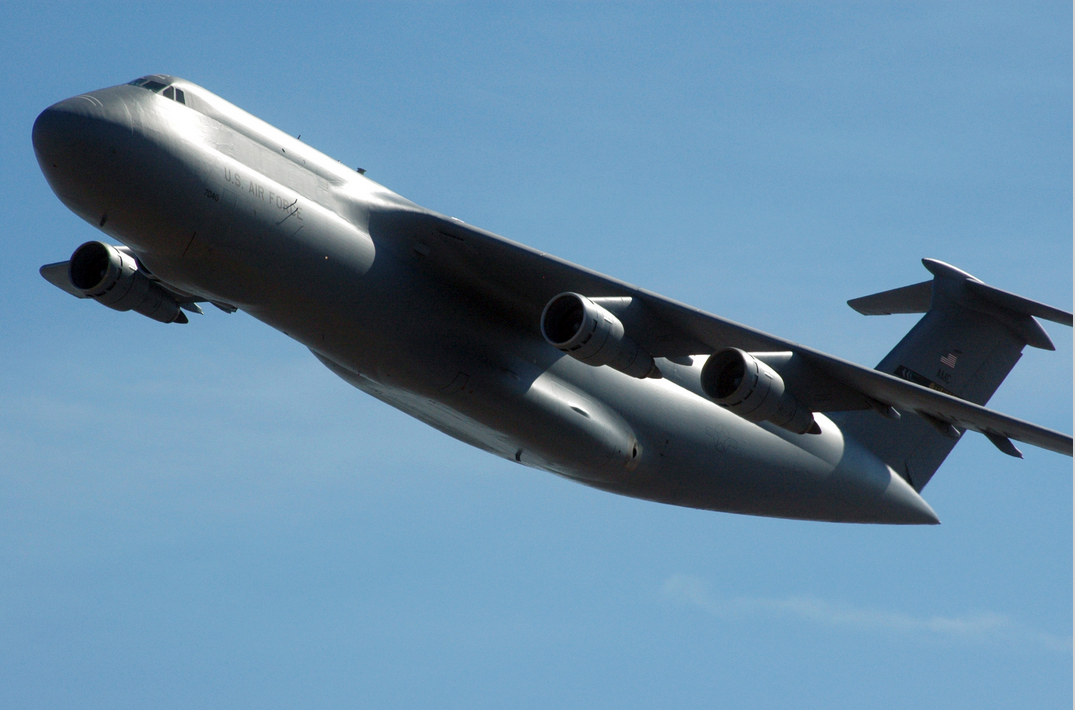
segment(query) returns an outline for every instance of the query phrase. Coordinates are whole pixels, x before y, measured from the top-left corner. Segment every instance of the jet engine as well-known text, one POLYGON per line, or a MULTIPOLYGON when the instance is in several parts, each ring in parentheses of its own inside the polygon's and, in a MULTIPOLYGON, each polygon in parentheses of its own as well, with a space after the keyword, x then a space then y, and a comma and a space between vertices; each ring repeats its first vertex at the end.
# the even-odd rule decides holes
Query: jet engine
POLYGON ((155 320, 165 323, 187 323, 188 319, 173 296, 139 270, 138 264, 132 256, 102 242, 90 241, 80 246, 73 254, 69 264, 69 276, 71 284, 86 296, 118 311, 133 310, 155 320))
POLYGON ((554 297, 546 306, 541 317, 541 330, 544 337, 549 343, 581 362, 594 366, 606 365, 636 378, 660 378, 661 374, 650 355, 625 334, 622 322, 608 310, 579 294, 567 292, 554 297))
POLYGON ((786 390, 784 381, 774 369, 753 355, 737 348, 727 348, 710 355, 701 371, 701 386, 703 391, 717 403, 739 416, 753 422, 767 421, 799 434, 820 434, 821 430, 809 409, 802 405, 786 390))

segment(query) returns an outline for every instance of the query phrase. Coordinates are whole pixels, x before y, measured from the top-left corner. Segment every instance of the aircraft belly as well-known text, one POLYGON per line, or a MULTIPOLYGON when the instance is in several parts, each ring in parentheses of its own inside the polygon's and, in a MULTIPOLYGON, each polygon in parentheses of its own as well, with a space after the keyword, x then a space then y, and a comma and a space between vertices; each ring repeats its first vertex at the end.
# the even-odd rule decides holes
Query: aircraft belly
POLYGON ((315 352, 333 371, 358 388, 460 440, 507 459, 562 475, 587 485, 628 496, 696 508, 789 518, 869 522, 921 522, 932 513, 905 482, 875 457, 845 439, 832 421, 820 414, 822 434, 805 436, 751 424, 668 380, 635 380, 607 368, 593 368, 554 353, 550 362, 541 361, 542 344, 500 333, 496 338, 514 357, 501 356, 497 364, 443 343, 426 349, 438 356, 421 359, 412 351, 400 358, 416 368, 426 363, 437 377, 422 384, 378 373, 362 374, 315 352))
POLYGON ((798 435, 774 426, 749 423, 692 391, 695 371, 679 372, 677 379, 635 379, 606 367, 595 368, 566 357, 533 334, 497 324, 493 314, 484 314, 423 279, 380 245, 377 261, 363 277, 352 277, 349 295, 319 300, 320 311, 304 302, 301 288, 283 299, 302 306, 290 309, 253 309, 251 313, 306 344, 332 370, 358 388, 460 440, 506 458, 623 495, 696 508, 802 519, 898 522, 910 505, 912 517, 924 503, 913 491, 909 501, 891 502, 892 489, 905 496, 905 483, 874 456, 845 441, 836 424, 819 414, 820 435, 798 435))
POLYGON ((518 374, 524 367, 493 367, 476 359, 462 360, 462 368, 448 385, 436 390, 421 391, 395 384, 392 379, 358 372, 315 351, 315 355, 335 373, 358 388, 456 438, 513 461, 585 482, 614 481, 620 472, 628 472, 641 455, 641 448, 633 432, 617 414, 548 372, 532 377, 518 374))
POLYGON ((691 507, 748 514, 804 519, 863 522, 931 522, 934 514, 906 482, 871 453, 844 437, 837 426, 823 414, 817 417, 823 433, 816 435, 796 435, 774 426, 753 424, 667 380, 637 380, 605 368, 591 368, 566 358, 553 367, 568 382, 582 376, 586 381, 578 387, 602 399, 603 405, 619 414, 639 439, 643 453, 634 470, 590 482, 600 488, 630 496, 691 507))

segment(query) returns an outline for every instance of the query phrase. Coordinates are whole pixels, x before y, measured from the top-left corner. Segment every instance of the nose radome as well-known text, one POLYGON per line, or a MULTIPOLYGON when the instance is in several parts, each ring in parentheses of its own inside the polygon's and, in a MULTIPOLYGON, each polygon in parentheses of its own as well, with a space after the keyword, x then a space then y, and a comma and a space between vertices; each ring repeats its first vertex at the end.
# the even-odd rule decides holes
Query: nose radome
POLYGON ((32 132, 32 142, 42 168, 47 171, 49 167, 58 168, 59 164, 73 157, 70 153, 77 152, 78 146, 92 139, 94 124, 104 117, 100 100, 87 96, 80 96, 62 101, 44 110, 35 121, 32 132))
POLYGON ((34 122, 32 133, 32 141, 34 149, 43 170, 47 171, 47 167, 56 168, 55 161, 60 160, 72 129, 70 113, 57 106, 46 108, 34 122))
POLYGON ((55 104, 44 110, 36 119, 32 131, 32 142, 42 169, 48 174, 49 170, 63 169, 63 162, 87 157, 87 153, 108 143, 113 143, 118 137, 129 133, 131 126, 130 115, 122 98, 113 88, 70 98, 55 104))
POLYGON ((96 224, 114 199, 124 180, 123 165, 118 159, 131 139, 131 118, 126 105, 114 88, 74 97, 57 103, 41 112, 33 124, 32 143, 39 166, 53 191, 76 214, 96 224))
POLYGON ((35 121, 32 132, 33 147, 40 168, 50 186, 60 199, 79 214, 89 206, 83 204, 90 177, 94 173, 92 142, 93 125, 96 121, 91 106, 82 106, 78 100, 68 99, 44 110, 35 121))

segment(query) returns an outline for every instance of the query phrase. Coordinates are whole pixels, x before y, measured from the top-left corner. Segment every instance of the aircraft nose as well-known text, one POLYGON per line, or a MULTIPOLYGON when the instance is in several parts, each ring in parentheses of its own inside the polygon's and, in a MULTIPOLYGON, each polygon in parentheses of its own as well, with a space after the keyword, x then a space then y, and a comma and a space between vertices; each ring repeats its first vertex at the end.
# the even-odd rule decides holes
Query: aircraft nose
POLYGON ((85 94, 62 101, 44 110, 36 119, 32 131, 32 142, 39 165, 53 191, 78 214, 90 208, 91 198, 115 181, 117 149, 130 139, 131 123, 127 109, 120 98, 103 95, 85 94))
POLYGON ((46 174, 72 167, 71 162, 85 156, 101 121, 105 116, 103 102, 87 94, 62 101, 44 110, 35 121, 32 132, 32 142, 41 167, 46 174))
POLYGON ((44 110, 35 120, 32 131, 32 143, 42 169, 46 174, 50 172, 49 168, 57 170, 59 162, 64 162, 64 155, 73 127, 71 118, 73 114, 63 109, 58 104, 44 110))

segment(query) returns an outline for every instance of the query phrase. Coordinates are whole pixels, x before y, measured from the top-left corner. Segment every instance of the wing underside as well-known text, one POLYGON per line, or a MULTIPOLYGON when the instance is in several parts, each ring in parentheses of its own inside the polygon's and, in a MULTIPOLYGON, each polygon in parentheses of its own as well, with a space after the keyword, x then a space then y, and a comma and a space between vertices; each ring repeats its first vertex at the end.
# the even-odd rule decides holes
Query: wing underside
MULTIPOLYGON (((827 412, 868 409, 890 412, 890 408, 922 417, 940 431, 959 435, 952 427, 980 432, 1005 451, 1004 440, 1012 439, 1071 456, 1073 437, 990 410, 963 399, 848 361, 705 312, 435 213, 394 210, 371 215, 370 231, 375 240, 379 229, 412 236, 413 242, 397 248, 412 249, 421 270, 429 276, 468 294, 522 326, 538 332, 539 319, 546 302, 562 292, 576 292, 592 298, 617 298, 627 305, 616 312, 633 339, 653 356, 675 360, 690 355, 705 355, 731 346, 750 352, 789 351, 797 355, 801 366, 793 384, 796 396, 814 411, 827 412)), ((904 300, 916 308, 924 303, 923 285, 916 285, 904 300)), ((1052 309, 1046 313, 1054 317, 1064 312, 1052 309)))

